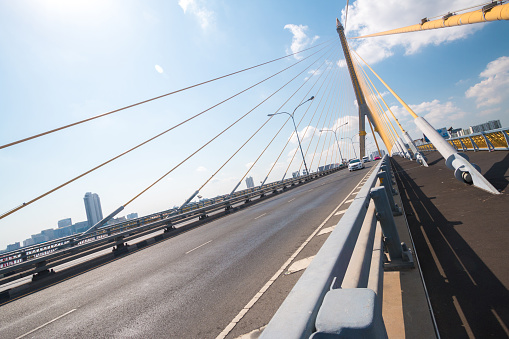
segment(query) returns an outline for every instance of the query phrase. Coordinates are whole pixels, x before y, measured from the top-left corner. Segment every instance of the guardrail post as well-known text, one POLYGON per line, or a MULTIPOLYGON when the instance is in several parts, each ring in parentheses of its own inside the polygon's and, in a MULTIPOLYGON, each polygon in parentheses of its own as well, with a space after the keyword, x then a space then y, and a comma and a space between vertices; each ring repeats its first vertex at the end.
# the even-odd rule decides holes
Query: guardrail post
POLYGON ((335 289, 330 291, 326 294, 317 316, 315 324, 317 331, 311 335, 310 339, 341 338, 388 338, 381 312, 381 308, 376 306, 380 301, 378 297, 373 290, 366 288, 357 288, 353 289, 335 289))
POLYGON ((402 215, 402 211, 400 207, 396 204, 393 197, 394 193, 389 177, 390 174, 384 171, 380 171, 377 175, 377 176, 380 180, 382 187, 385 189, 387 196, 388 201, 393 215, 402 215))
POLYGON ((502 131, 502 133, 506 142, 507 148, 509 148, 509 138, 508 134, 504 131, 502 131))
POLYGON ((474 152, 475 152, 479 151, 479 147, 478 146, 475 142, 471 137, 468 137, 471 142, 472 146, 473 146, 474 152))
POLYGON ((412 267, 414 266, 411 252, 404 243, 401 243, 389 202, 388 196, 384 187, 379 187, 372 189, 370 195, 374 202, 377 212, 377 218, 380 222, 385 239, 385 244, 389 253, 391 262, 390 265, 386 265, 386 268, 393 269, 407 267, 412 267))
POLYGON ((393 180, 394 176, 392 172, 391 166, 390 165, 389 160, 383 162, 380 168, 381 171, 384 171, 388 173, 391 180, 392 185, 396 184, 397 183, 393 180))
POLYGON ((495 150, 495 148, 493 144, 491 142, 487 137, 484 132, 481 132, 482 135, 488 148, 489 153, 490 152, 495 150))

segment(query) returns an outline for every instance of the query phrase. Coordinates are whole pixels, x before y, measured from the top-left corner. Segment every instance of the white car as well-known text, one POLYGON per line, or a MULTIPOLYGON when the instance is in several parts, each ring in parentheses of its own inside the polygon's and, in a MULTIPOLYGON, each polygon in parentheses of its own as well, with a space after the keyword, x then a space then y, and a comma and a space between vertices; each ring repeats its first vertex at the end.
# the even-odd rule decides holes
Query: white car
POLYGON ((364 156, 362 159, 363 162, 366 163, 364 162, 369 162, 370 160, 368 156, 364 156))
POLYGON ((352 159, 349 163, 348 167, 349 171, 351 171, 364 168, 365 167, 363 161, 359 159, 352 159))

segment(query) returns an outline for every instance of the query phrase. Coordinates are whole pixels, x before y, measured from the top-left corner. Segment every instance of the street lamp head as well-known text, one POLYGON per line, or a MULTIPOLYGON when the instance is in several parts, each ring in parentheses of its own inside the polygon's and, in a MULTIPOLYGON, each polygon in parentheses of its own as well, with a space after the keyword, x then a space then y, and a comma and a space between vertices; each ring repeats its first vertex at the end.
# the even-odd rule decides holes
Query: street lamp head
POLYGON ((269 114, 266 116, 274 116, 276 114, 271 113, 273 114, 269 114))
POLYGON ((311 98, 307 100, 312 100, 316 97, 313 96, 311 97, 309 97, 311 98))

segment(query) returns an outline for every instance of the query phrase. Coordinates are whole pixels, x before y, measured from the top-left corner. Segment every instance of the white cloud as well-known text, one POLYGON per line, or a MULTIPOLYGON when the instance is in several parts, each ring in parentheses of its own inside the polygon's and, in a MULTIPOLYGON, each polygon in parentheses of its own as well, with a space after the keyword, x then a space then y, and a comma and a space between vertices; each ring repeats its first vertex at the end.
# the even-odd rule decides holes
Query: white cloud
POLYGON ((494 113, 498 112, 502 109, 500 107, 496 107, 498 108, 489 109, 481 111, 480 114, 482 116, 490 115, 494 113))
POLYGON ((198 0, 179 0, 179 5, 183 10, 186 15, 188 13, 195 16, 198 20, 202 29, 205 30, 214 22, 215 18, 215 13, 205 7, 202 1, 198 0))
POLYGON ((489 63, 484 71, 480 73, 480 77, 485 79, 468 89, 465 94, 467 98, 475 98, 476 103, 478 108, 486 106, 492 106, 500 103, 509 96, 509 56, 503 56, 489 63))
POLYGON ((208 169, 203 166, 200 166, 194 171, 199 172, 206 172, 207 170, 208 169))
MULTIPOLYGON (((357 0, 349 7, 346 31, 347 36, 360 36, 403 27, 420 23, 421 18, 430 17, 478 4, 477 0, 464 0, 444 1, 438 0, 414 1, 387 0, 383 1, 357 0)), ((355 48, 360 55, 369 63, 375 63, 393 55, 395 47, 404 47, 406 55, 417 53, 424 47, 431 44, 437 45, 463 38, 482 28, 482 25, 469 25, 465 26, 399 34, 356 40, 350 40, 351 47, 355 48)), ((342 10, 342 20, 344 23, 345 10, 342 10)))
POLYGON ((161 74, 165 72, 164 71, 163 68, 159 65, 155 65, 155 68, 157 72, 161 74))
POLYGON ((436 128, 441 128, 445 121, 449 124, 453 123, 452 122, 460 120, 465 117, 466 113, 456 106, 450 101, 442 104, 439 100, 436 99, 430 102, 424 102, 420 104, 416 105, 410 105, 413 111, 418 115, 424 118, 432 125, 436 128))
MULTIPOLYGON (((301 143, 310 139, 313 135, 313 134, 317 134, 317 129, 313 126, 307 126, 302 129, 303 130, 298 131, 301 143)), ((298 144, 297 136, 296 136, 294 132, 289 141, 293 144, 298 144)))
MULTIPOLYGON (((307 48, 312 45, 315 41, 319 39, 319 36, 315 36, 312 38, 308 37, 305 32, 308 30, 308 26, 300 25, 288 24, 284 26, 284 29, 288 29, 293 34, 292 43, 290 48, 291 52, 287 50, 287 54, 295 53, 307 48)), ((297 59, 301 59, 302 57, 297 54, 293 56, 297 59)))
POLYGON ((344 59, 339 59, 337 62, 338 67, 342 68, 346 68, 347 66, 346 60, 344 59))

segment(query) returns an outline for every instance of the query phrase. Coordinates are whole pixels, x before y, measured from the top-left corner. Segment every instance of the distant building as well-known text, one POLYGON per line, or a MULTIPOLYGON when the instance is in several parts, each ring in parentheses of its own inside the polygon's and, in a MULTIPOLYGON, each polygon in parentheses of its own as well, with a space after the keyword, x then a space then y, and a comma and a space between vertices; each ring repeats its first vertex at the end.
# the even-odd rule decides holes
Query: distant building
POLYGON ((34 240, 31 238, 29 238, 23 241, 23 247, 25 247, 30 246, 35 244, 34 240))
POLYGON ((36 234, 31 236, 32 240, 33 238, 33 243, 35 244, 39 244, 47 241, 50 239, 46 236, 41 234, 36 234))
POLYGON ((465 136, 476 133, 478 133, 502 128, 500 121, 501 120, 493 120, 485 123, 473 126, 471 126, 466 129, 459 128, 455 129, 449 129, 450 135, 451 138, 465 136))
POLYGON ((6 249, 7 252, 16 250, 20 248, 20 242, 17 242, 13 244, 9 244, 6 249))
POLYGON ((254 181, 252 177, 248 177, 247 176, 246 181, 247 188, 252 188, 256 185, 254 185, 254 181))
MULTIPOLYGON (((72 235, 73 234, 73 230, 72 225, 70 226, 62 227, 55 230, 55 236, 56 238, 60 238, 72 235)), ((86 222, 87 224, 88 226, 88 222, 86 222)))
POLYGON ((126 220, 137 219, 138 217, 138 213, 129 213, 131 214, 127 214, 126 218, 128 219, 126 220))
POLYGON ((477 133, 491 130, 496 129, 502 128, 500 121, 501 120, 493 120, 482 124, 473 126, 470 126, 471 133, 477 133))
POLYGON ((40 234, 47 238, 47 241, 55 239, 55 230, 53 229, 49 229, 45 230, 42 230, 40 234))
POLYGON ((102 209, 99 197, 96 193, 87 192, 85 195, 84 200, 87 218, 88 223, 89 227, 94 225, 98 222, 103 219, 102 209))
POLYGON ((58 228, 67 227, 72 225, 72 221, 71 218, 68 218, 60 220, 58 222, 58 228))
MULTIPOLYGON (((94 225, 89 226, 89 222, 87 221, 82 221, 84 222, 79 222, 74 224, 71 228, 73 234, 76 233, 80 233, 85 231, 90 227, 94 225)), ((102 219, 102 215, 101 217, 100 221, 102 219)))
POLYGON ((441 128, 435 130, 445 139, 449 138, 449 134, 447 128, 445 127, 441 128))

